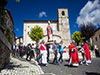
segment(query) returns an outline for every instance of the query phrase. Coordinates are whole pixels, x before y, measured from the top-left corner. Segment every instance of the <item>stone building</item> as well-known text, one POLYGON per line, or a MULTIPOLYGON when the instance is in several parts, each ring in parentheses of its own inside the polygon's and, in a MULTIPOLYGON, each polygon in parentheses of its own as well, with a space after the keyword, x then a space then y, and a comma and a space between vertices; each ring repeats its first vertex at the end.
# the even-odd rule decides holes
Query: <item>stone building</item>
POLYGON ((1 30, 5 32, 7 27, 9 27, 10 33, 11 38, 14 44, 15 37, 14 28, 13 29, 14 24, 10 11, 8 9, 4 9, 3 12, 3 16, 2 21, 0 26, 1 30))
POLYGON ((14 28, 14 24, 10 11, 7 9, 5 9, 6 14, 7 12, 6 17, 7 20, 6 25, 10 28, 10 32, 11 38, 14 44, 15 40, 15 35, 14 30, 13 26, 14 28))
POLYGON ((99 55, 100 53, 100 26, 95 32, 95 33, 92 37, 91 36, 93 45, 97 45, 99 49, 99 55))
POLYGON ((15 40, 16 45, 20 45, 18 44, 23 43, 23 36, 19 36, 21 37, 16 37, 15 40))
MULTIPOLYGON (((68 9, 66 8, 58 8, 58 19, 56 20, 49 20, 50 22, 50 26, 52 27, 53 31, 53 40, 57 40, 57 42, 60 42, 62 40, 64 43, 64 45, 68 46, 68 44, 69 44, 71 39, 70 36, 70 29, 69 22, 68 9)), ((23 36, 23 41, 24 45, 27 45, 29 43, 33 43, 33 42, 28 35, 30 33, 30 29, 36 25, 37 25, 43 28, 44 36, 43 40, 44 39, 47 43, 48 38, 47 35, 47 30, 46 29, 48 24, 48 20, 24 20, 23 36)))
POLYGON ((10 33, 9 35, 11 36, 11 40, 12 38, 14 43, 14 38, 15 34, 13 28, 14 23, 11 15, 9 10, 8 9, 4 9, 3 12, 3 13, 2 17, 3 15, 2 19, 0 19, 1 20, 2 20, 0 23, 0 71, 9 63, 10 59, 10 54, 12 50, 11 49, 11 45, 8 41, 7 38, 6 38, 4 33, 5 33, 7 27, 9 27, 10 33))

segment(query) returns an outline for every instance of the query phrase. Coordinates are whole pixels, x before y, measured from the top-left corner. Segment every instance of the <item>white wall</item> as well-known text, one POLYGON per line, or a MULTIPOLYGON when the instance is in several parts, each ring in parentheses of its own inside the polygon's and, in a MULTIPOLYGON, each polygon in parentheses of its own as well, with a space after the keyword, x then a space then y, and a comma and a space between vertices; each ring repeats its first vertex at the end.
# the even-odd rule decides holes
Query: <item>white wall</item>
MULTIPOLYGON (((34 43, 30 38, 28 35, 28 31, 29 33, 31 29, 32 28, 37 25, 43 28, 44 35, 47 35, 47 30, 46 30, 48 23, 24 23, 24 30, 23 37, 23 41, 25 45, 29 43, 34 43)), ((50 25, 55 33, 56 30, 57 32, 57 23, 51 23, 50 25)), ((47 41, 47 37, 45 37, 46 42, 47 41)))
POLYGON ((19 43, 19 39, 16 39, 16 45, 20 44, 19 43))

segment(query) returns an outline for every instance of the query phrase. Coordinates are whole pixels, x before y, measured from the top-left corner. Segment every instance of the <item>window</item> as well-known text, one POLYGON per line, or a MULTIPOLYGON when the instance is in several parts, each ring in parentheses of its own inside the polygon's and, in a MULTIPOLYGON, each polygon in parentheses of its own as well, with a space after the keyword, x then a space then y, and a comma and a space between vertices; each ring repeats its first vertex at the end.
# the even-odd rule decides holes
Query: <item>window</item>
POLYGON ((29 31, 28 34, 29 36, 29 31))
POLYGON ((97 41, 97 37, 95 37, 96 42, 97 41))
POLYGON ((30 27, 29 25, 28 28, 30 27))
POLYGON ((63 10, 62 13, 63 17, 65 14, 65 12, 63 10))

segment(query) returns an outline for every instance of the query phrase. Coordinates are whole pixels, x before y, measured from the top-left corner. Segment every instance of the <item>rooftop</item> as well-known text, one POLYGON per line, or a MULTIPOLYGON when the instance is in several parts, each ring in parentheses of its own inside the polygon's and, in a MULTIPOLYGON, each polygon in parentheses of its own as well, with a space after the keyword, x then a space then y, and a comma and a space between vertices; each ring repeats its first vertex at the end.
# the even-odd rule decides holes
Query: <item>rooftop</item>
POLYGON ((36 22, 48 23, 48 21, 50 21, 52 23, 57 23, 57 20, 25 20, 24 19, 24 23, 36 22))

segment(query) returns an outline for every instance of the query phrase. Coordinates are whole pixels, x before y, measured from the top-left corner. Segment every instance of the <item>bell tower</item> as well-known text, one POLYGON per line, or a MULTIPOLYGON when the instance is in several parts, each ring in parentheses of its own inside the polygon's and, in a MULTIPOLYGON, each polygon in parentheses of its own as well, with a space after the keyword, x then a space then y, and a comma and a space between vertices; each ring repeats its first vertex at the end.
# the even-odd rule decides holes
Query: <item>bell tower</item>
POLYGON ((68 10, 67 8, 58 8, 58 26, 57 26, 59 33, 60 31, 60 35, 62 38, 60 39, 62 39, 64 44, 67 45, 69 44, 71 39, 70 38, 70 30, 69 23, 68 10))

